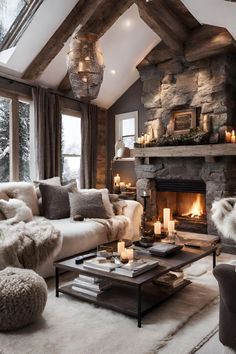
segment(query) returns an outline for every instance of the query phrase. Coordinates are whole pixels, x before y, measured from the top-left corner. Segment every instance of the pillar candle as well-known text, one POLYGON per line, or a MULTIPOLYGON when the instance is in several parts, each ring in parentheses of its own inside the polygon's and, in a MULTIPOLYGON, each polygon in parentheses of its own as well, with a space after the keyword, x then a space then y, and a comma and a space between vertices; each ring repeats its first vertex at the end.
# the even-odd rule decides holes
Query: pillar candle
POLYGON ((230 143, 231 141, 231 132, 225 131, 225 139, 226 143, 230 143))
POLYGON ((121 254, 125 249, 125 242, 123 241, 119 242, 118 241, 117 247, 117 251, 119 256, 121 256, 121 254))
POLYGON ((120 185, 120 177, 118 173, 117 174, 114 178, 114 185, 119 187, 120 185))
POLYGON ((162 225, 160 221, 158 221, 154 223, 154 234, 157 235, 161 235, 161 229, 162 225))
POLYGON ((134 255, 134 250, 131 248, 127 249, 126 250, 129 261, 133 261, 134 255))
POLYGON ((231 136, 231 143, 235 143, 235 132, 233 129, 231 136))
POLYGON ((125 183, 124 182, 120 182, 120 187, 121 189, 125 189, 125 183))
POLYGON ((128 254, 126 249, 124 249, 121 253, 121 258, 124 260, 128 260, 128 254))
POLYGON ((175 231, 175 221, 171 220, 168 222, 168 231, 170 232, 175 231))
POLYGON ((164 229, 168 229, 168 223, 170 220, 170 208, 164 208, 163 211, 163 219, 164 229))
POLYGON ((138 144, 142 144, 143 142, 141 141, 143 141, 142 137, 138 137, 138 144))

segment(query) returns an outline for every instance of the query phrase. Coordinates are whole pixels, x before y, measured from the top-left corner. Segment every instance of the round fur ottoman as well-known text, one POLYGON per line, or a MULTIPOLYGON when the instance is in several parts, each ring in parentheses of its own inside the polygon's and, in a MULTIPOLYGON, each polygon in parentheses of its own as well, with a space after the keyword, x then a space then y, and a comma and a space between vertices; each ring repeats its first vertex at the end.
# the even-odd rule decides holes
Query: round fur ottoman
POLYGON ((47 286, 43 278, 31 270, 8 267, 1 271, 0 272, 0 330, 11 330, 19 328, 31 323, 43 312, 47 299, 47 286))

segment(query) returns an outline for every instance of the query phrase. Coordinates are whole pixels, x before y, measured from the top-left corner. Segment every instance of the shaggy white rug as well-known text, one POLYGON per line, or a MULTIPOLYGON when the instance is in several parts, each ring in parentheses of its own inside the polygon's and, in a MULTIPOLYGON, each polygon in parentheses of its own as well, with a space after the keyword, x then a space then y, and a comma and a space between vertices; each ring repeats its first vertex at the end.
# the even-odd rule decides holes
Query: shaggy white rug
MULTIPOLYGON (((41 319, 37 323, 15 332, 5 333, 0 333, 0 352, 7 354, 21 354, 25 353, 44 354, 94 354, 126 353, 131 354, 150 354, 156 353, 167 354, 171 353, 180 354, 186 354, 191 352, 203 338, 215 328, 218 322, 218 286, 212 274, 212 257, 208 257, 197 263, 208 263, 208 271, 199 277, 190 276, 193 283, 182 290, 143 318, 143 325, 141 329, 137 328, 137 321, 129 317, 82 302, 65 295, 55 298, 52 280, 49 284, 49 296, 46 308, 41 319)), ((225 255, 228 261, 236 257, 225 255)), ((226 258, 221 256, 218 262, 224 262, 226 258)))

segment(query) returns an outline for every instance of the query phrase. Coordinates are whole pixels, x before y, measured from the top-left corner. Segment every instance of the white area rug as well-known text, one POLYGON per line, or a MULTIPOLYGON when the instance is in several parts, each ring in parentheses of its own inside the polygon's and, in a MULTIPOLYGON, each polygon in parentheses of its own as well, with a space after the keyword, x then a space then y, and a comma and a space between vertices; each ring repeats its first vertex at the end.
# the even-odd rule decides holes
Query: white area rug
MULTIPOLYGON (((142 329, 137 328, 137 321, 124 315, 96 307, 61 294, 59 298, 55 298, 52 282, 49 282, 49 296, 47 305, 42 317, 37 323, 16 332, 0 333, 0 353, 9 354, 86 354, 109 354, 113 353, 118 354, 149 354, 153 353, 168 354, 186 354, 191 352, 203 338, 215 328, 218 322, 218 286, 212 274, 212 257, 208 257, 197 263, 208 263, 208 271, 199 277, 191 277, 193 283, 182 290, 143 318, 143 325, 142 329)), ((224 255, 219 257, 218 263, 232 260, 236 256, 224 255)))

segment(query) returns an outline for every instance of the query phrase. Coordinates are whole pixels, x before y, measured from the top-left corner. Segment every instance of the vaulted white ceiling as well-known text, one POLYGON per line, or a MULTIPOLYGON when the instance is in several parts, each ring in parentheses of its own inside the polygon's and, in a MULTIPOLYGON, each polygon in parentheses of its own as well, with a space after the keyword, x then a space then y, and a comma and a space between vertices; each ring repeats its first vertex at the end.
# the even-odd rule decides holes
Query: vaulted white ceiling
MULTIPOLYGON (((100 44, 104 57, 105 67, 104 78, 98 98, 94 101, 101 107, 108 108, 137 80, 138 76, 136 66, 146 55, 161 39, 139 18, 137 6, 133 5, 127 10, 105 34, 100 40, 100 44)), ((21 77, 28 66, 50 38, 78 1, 79 0, 44 0, 43 4, 39 8, 29 26, 18 43, 15 49, 5 53, 0 53, 0 72, 8 73, 17 77, 21 77)), ((236 4, 222 0, 181 0, 199 22, 203 24, 208 24, 226 27, 236 40, 236 4)), ((66 54, 68 50, 68 43, 65 43, 63 48, 38 79, 39 84, 52 88, 56 88, 66 74, 66 54)))

